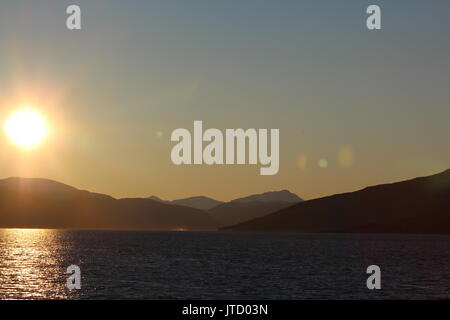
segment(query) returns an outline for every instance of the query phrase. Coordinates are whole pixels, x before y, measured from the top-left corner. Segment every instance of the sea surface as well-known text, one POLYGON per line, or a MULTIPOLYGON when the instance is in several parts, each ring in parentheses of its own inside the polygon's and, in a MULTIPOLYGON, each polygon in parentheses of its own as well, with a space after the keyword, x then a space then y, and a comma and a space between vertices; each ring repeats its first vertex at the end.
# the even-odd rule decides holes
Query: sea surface
POLYGON ((0 229, 0 298, 5 299, 400 299, 450 299, 450 236, 314 234, 286 233, 157 232, 37 230, 33 229, 0 229), (381 269, 381 290, 368 290, 366 284, 367 275, 366 270, 369 265, 378 265, 381 269), (81 272, 81 290, 71 290, 66 287, 67 276, 66 270, 69 265, 79 265, 81 272))

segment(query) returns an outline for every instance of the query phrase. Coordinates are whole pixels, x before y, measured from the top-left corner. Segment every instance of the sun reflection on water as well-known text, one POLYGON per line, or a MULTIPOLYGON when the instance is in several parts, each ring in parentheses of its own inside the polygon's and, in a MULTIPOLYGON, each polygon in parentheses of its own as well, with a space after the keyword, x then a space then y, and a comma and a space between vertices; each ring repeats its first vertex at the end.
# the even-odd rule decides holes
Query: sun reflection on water
POLYGON ((54 298, 59 299, 66 298, 69 293, 65 285, 66 278, 63 254, 64 252, 64 244, 60 238, 60 233, 54 230, 38 229, 0 229, 0 299, 25 299, 54 298))

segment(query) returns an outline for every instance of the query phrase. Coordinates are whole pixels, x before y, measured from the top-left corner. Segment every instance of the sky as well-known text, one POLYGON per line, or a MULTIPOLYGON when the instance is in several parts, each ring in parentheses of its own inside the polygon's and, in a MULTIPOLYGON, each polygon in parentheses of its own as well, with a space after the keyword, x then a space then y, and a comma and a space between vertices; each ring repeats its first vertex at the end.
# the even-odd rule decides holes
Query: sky
POLYGON ((119 197, 138 197, 156 195, 165 199, 202 195, 224 200, 272 190, 288 189, 305 199, 358 190, 370 185, 397 181, 440 172, 450 167, 450 106, 450 1, 439 1, 323 1, 177 0, 139 1, 99 0, 93 1, 3 0, 0 5, 0 123, 4 122, 10 113, 23 105, 30 105, 44 115, 50 125, 48 140, 32 151, 19 150, 4 135, 0 135, 0 177, 20 176, 50 178, 76 187, 119 197), (280 172, 273 176, 259 176, 259 166, 240 166, 174 165, 170 159, 172 131, 178 128, 193 130, 193 120, 202 120, 205 128, 280 128, 280 172), (66 27, 66 7, 71 4, 79 4, 82 12, 82 31, 69 31, 66 27), (382 9, 382 30, 370 31, 366 28, 366 7, 377 3, 382 9))

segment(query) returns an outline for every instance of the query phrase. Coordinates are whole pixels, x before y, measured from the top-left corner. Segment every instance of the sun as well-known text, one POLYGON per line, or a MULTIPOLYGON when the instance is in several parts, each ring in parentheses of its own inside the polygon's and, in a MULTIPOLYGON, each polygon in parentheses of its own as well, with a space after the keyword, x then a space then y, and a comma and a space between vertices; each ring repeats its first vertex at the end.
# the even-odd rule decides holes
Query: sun
POLYGON ((41 144, 48 134, 48 127, 44 118, 36 111, 29 109, 23 109, 15 112, 4 122, 4 129, 5 133, 14 144, 25 149, 31 149, 36 147, 41 144))

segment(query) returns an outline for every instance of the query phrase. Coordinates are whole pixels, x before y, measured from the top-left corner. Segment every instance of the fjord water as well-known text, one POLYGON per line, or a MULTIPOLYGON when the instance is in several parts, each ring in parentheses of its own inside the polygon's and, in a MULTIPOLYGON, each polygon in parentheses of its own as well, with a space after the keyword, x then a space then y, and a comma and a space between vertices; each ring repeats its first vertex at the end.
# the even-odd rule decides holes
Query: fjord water
POLYGON ((450 295, 450 236, 424 235, 360 235, 338 234, 182 232, 74 231, 26 229, 0 229, 0 298, 5 299, 279 299, 397 299, 448 299, 450 295), (366 267, 373 264, 380 266, 382 271, 382 290, 369 291, 366 286, 366 267), (80 266, 82 278, 82 289, 77 291, 69 291, 66 287, 66 268, 73 264, 80 266))

